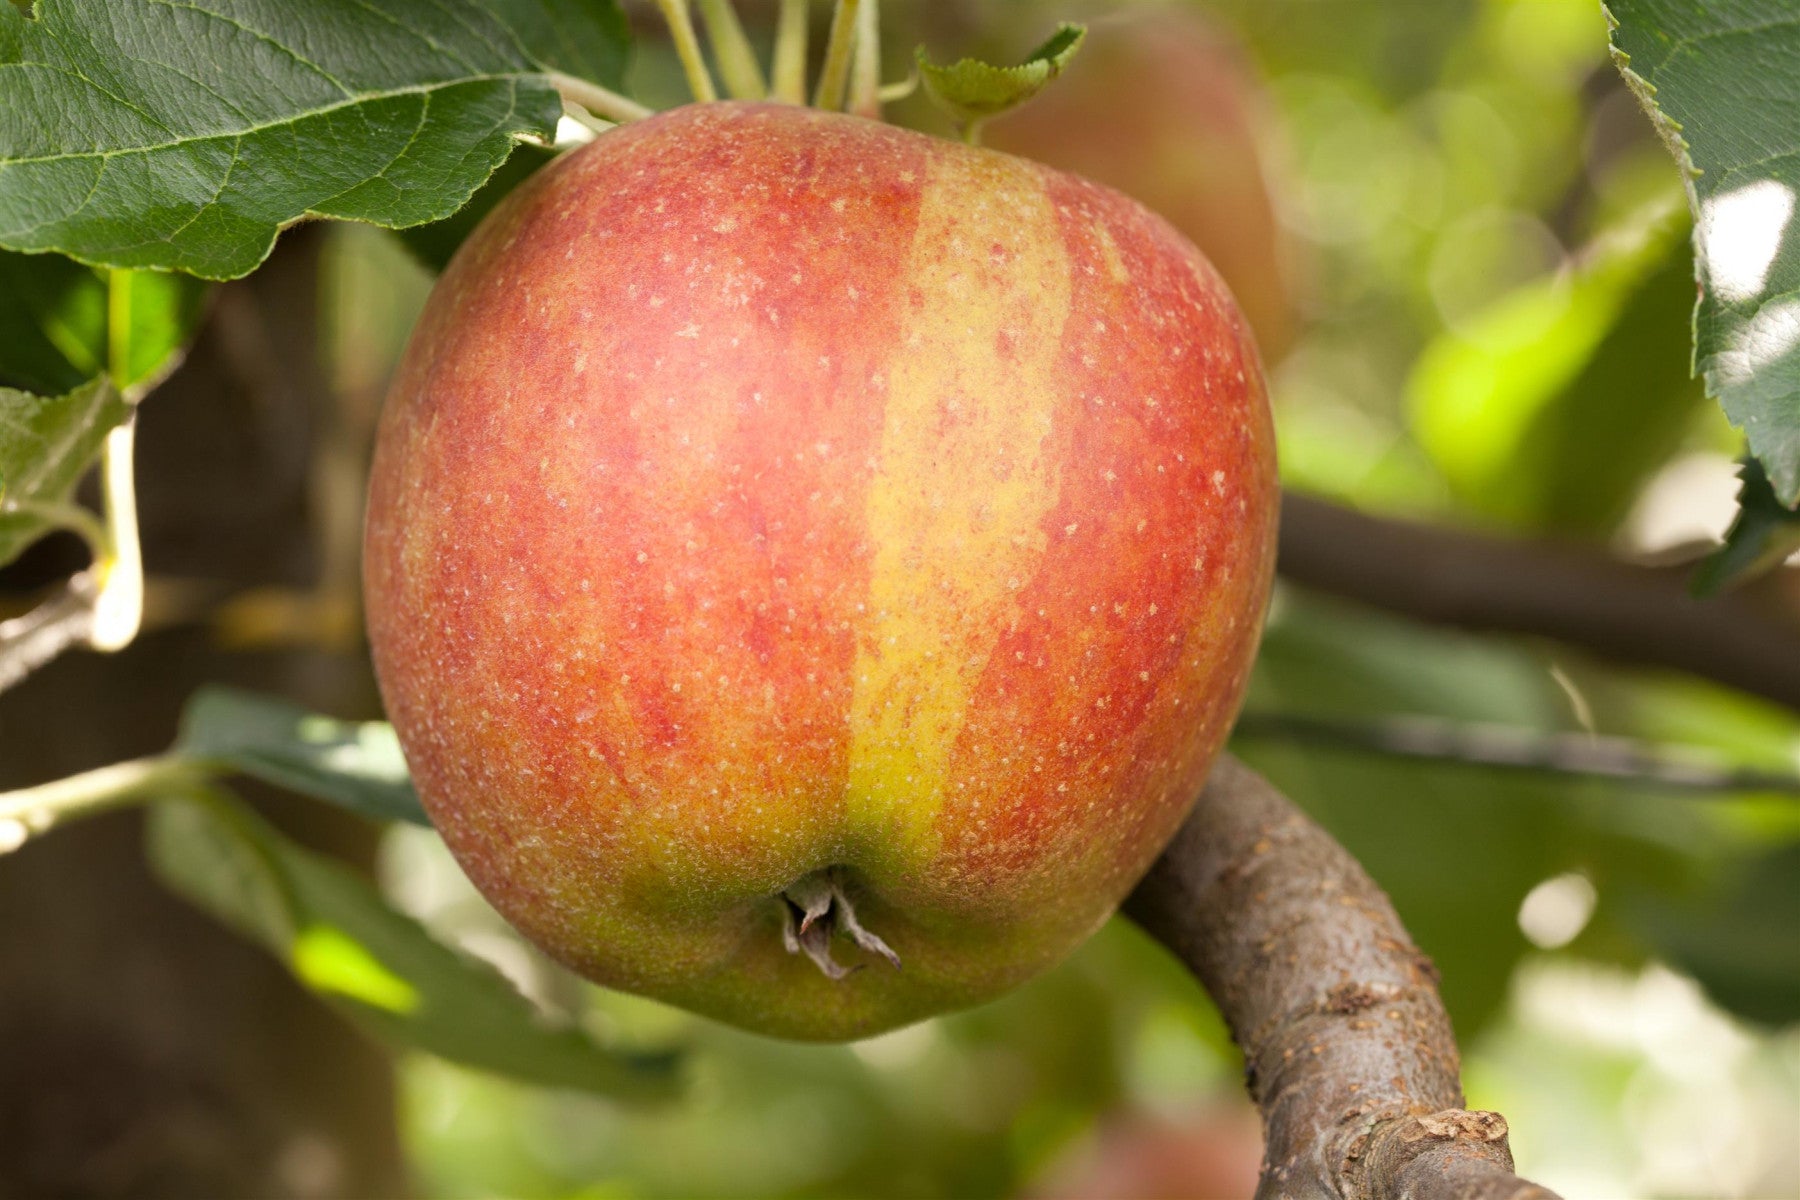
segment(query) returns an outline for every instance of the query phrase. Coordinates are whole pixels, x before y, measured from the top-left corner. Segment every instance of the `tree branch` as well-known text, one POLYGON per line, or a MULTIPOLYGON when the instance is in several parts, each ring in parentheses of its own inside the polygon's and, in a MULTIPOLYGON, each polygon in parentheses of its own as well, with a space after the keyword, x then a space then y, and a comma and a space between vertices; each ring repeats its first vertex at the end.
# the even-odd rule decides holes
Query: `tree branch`
POLYGON ((1245 1056, 1249 1091, 1264 1115, 1265 1154, 1258 1200, 1350 1200, 1403 1195, 1420 1200, 1555 1200, 1554 1194, 1514 1176, 1505 1122, 1498 1114, 1464 1111, 1457 1048, 1436 988, 1436 968, 1411 942, 1387 898, 1348 853, 1257 774, 1225 755, 1175 840, 1126 902, 1124 911, 1180 958, 1214 997, 1245 1056))
POLYGON ((1729 796, 1747 792, 1800 797, 1800 773, 1720 765, 1695 748, 1658 746, 1628 738, 1582 733, 1556 733, 1403 714, 1361 719, 1288 713, 1242 712, 1233 730, 1234 738, 1288 740, 1313 746, 1483 768, 1610 780, 1641 787, 1696 795, 1729 796))
POLYGON ((23 615, 0 622, 0 691, 5 691, 70 647, 90 641, 94 626, 95 602, 98 590, 91 573, 85 571, 70 580, 54 594, 23 615))
POLYGON ((1291 582, 1427 622, 1480 631, 1519 633, 1551 638, 1627 664, 1661 666, 1695 674, 1800 709, 1800 570, 1782 569, 1728 595, 1699 600, 1688 594, 1688 567, 1636 565, 1587 549, 1534 543, 1368 515, 1289 491, 1283 495, 1279 571, 1291 582))

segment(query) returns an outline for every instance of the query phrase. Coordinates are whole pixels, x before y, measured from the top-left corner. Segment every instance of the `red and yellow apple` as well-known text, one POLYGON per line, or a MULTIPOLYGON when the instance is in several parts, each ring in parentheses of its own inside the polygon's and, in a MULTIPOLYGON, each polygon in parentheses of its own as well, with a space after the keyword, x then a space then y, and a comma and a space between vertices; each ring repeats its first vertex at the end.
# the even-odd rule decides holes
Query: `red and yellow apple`
MULTIPOLYGON (((1212 260, 1245 311, 1266 360, 1279 359, 1294 338, 1297 306, 1293 278, 1298 246, 1279 221, 1268 180, 1273 105, 1241 45, 1195 9, 1158 5, 1133 8, 1093 21, 1082 49, 1055 84, 1029 103, 985 126, 983 139, 989 146, 1035 159, 1125 192, 1165 217, 1212 260)), ((1034 27, 1047 18, 1035 4, 1028 13, 1034 27)))
POLYGON ((438 283, 394 383, 379 433, 364 553, 370 633, 384 696, 429 813, 474 883, 530 939, 587 977, 774 1035, 810 1039, 855 1038, 996 996, 1064 956, 1099 925, 1147 867, 1189 808, 1233 719, 1255 648, 1270 579, 1276 502, 1272 433, 1254 343, 1217 273, 1170 225, 1120 194, 1036 164, 834 113, 735 103, 688 107, 610 132, 539 173, 486 219, 438 283))

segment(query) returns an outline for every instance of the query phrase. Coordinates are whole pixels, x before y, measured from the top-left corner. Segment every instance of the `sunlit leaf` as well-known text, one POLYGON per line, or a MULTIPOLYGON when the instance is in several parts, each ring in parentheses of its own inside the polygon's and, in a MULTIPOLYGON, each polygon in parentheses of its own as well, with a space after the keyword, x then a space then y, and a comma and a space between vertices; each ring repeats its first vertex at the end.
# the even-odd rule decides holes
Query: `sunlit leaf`
POLYGON ((1415 432, 1464 505, 1501 522, 1526 529, 1604 535, 1623 517, 1645 481, 1678 445, 1703 394, 1688 372, 1688 330, 1694 292, 1686 222, 1664 208, 1602 238, 1572 271, 1528 283, 1426 348, 1408 384, 1408 400, 1415 432))
POLYGON ((154 870, 172 889, 270 950, 294 971, 297 979, 372 1034, 398 1047, 424 1050, 462 1064, 538 1085, 641 1100, 671 1096, 676 1083, 670 1058, 615 1055, 575 1028, 552 1026, 494 969, 438 942, 417 922, 391 908, 371 886, 341 865, 296 845, 233 797, 215 792, 158 802, 150 813, 149 848, 154 870))
POLYGON ((1784 506, 1800 504, 1800 203, 1800 11, 1791 0, 1608 0, 1615 58, 1686 174, 1696 222, 1695 247, 1703 292, 1694 323, 1695 363, 1732 422, 1742 428, 1784 506))
POLYGON ((196 693, 186 706, 176 753, 216 763, 269 783, 338 805, 368 817, 430 825, 410 781, 405 761, 391 726, 383 722, 347 722, 315 714, 286 700, 223 687, 208 687, 196 693))

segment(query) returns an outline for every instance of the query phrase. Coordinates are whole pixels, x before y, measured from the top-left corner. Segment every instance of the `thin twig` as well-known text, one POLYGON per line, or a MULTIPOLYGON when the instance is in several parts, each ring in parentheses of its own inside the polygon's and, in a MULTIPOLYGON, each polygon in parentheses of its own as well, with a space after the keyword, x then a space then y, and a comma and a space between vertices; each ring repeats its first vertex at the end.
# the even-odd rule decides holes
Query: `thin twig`
POLYGON ((0 622, 0 693, 12 687, 65 650, 89 641, 94 626, 94 601, 97 590, 91 569, 74 577, 56 593, 21 616, 0 622))
POLYGON ((1731 594, 1702 600, 1689 595, 1687 567, 1647 566, 1621 561, 1600 550, 1510 539, 1365 514, 1288 491, 1282 501, 1279 571, 1288 581, 1423 621, 1484 632, 1508 632, 1548 637, 1628 665, 1667 667, 1696 674, 1800 710, 1800 569, 1778 570, 1731 594))
POLYGON ((594 116, 614 123, 628 123, 655 115, 655 110, 592 82, 559 72, 549 72, 547 77, 565 102, 579 106, 594 116))
POLYGON ((703 57, 687 0, 657 0, 658 6, 670 30, 673 42, 694 99, 702 104, 717 100, 717 93, 712 77, 703 57))
POLYGON ((1239 717, 1233 736, 1241 738, 1287 740, 1345 750, 1476 767, 1612 780, 1662 790, 1718 795, 1758 792, 1800 796, 1800 774, 1717 766, 1627 738, 1563 732, 1547 733, 1486 724, 1472 724, 1419 716, 1396 715, 1370 720, 1287 714, 1246 712, 1239 717))
POLYGON ((780 0, 774 59, 772 94, 774 98, 790 104, 802 105, 806 102, 809 0, 780 0))
POLYGON ((753 49, 730 0, 700 0, 700 9, 720 72, 729 94, 735 99, 760 100, 767 95, 767 85, 753 49))
POLYGON ((1465 1111, 1458 1052, 1429 960, 1414 947, 1388 901, 1350 855, 1258 775, 1226 755, 1216 766, 1196 806, 1169 847, 1125 903, 1125 912, 1184 962, 1213 996, 1245 1056, 1248 1088, 1263 1114, 1266 1138, 1259 1200, 1406 1196, 1416 1200, 1553 1200, 1553 1194, 1514 1176, 1505 1122, 1497 1113, 1465 1111))
POLYGON ((41 834, 68 819, 118 807, 206 781, 217 769, 207 764, 169 757, 152 757, 114 764, 29 788, 0 793, 0 853, 10 852, 32 836, 41 834))
POLYGON ((823 110, 837 111, 843 109, 857 29, 860 0, 837 0, 828 37, 827 50, 813 104, 823 110))
POLYGON ((862 0, 857 29, 850 92, 850 110, 857 115, 874 120, 882 120, 880 21, 878 0, 862 0))

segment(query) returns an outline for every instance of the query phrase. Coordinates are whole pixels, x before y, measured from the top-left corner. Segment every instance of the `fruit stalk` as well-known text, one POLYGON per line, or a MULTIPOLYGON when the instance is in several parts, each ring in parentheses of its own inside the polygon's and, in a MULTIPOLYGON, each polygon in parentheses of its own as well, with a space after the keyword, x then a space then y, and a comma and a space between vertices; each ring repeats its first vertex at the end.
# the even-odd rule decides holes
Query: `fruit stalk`
POLYGON ((677 54, 687 78, 694 100, 701 103, 713 102, 718 99, 716 88, 701 51, 691 12, 686 0, 658 0, 658 6, 669 28, 677 54))
POLYGON ((850 108, 856 115, 875 120, 882 120, 880 21, 878 0, 862 0, 855 39, 850 108))
POLYGON ((701 11, 721 74, 730 95, 736 99, 759 100, 766 97, 767 85, 752 48, 730 0, 700 0, 701 11))
POLYGON ((826 57, 814 99, 814 106, 827 111, 843 110, 859 20, 858 15, 863 0, 837 0, 828 37, 826 57))
POLYGON ((798 105, 806 103, 806 60, 808 45, 808 0, 781 0, 779 11, 774 58, 772 96, 783 102, 798 105))

